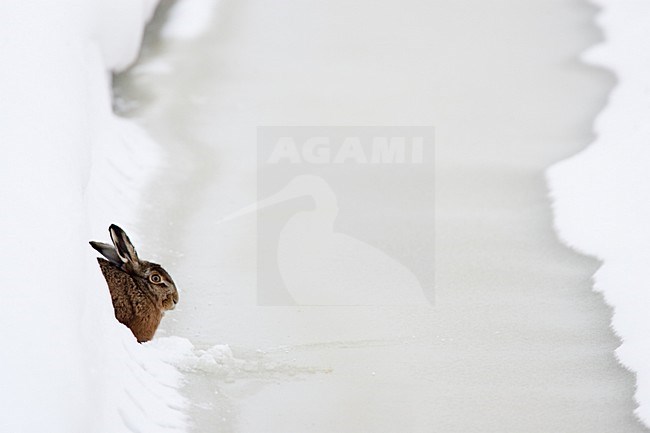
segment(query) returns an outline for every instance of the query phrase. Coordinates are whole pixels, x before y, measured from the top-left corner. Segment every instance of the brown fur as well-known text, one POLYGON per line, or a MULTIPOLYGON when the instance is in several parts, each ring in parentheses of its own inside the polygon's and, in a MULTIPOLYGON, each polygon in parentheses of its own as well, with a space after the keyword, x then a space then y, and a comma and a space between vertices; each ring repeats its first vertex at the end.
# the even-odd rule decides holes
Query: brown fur
POLYGON ((163 316, 163 310, 156 303, 148 293, 146 284, 139 281, 104 259, 98 258, 98 263, 107 282, 115 312, 116 319, 131 329, 138 342, 144 342, 152 339, 163 316))
POLYGON ((126 234, 120 227, 113 224, 108 228, 113 245, 91 240, 90 245, 107 259, 97 258, 98 262, 109 288, 116 318, 120 322, 125 325, 132 331, 138 342, 144 342, 152 339, 165 311, 173 309, 178 301, 178 292, 170 275, 158 264, 139 259, 135 248, 126 234))

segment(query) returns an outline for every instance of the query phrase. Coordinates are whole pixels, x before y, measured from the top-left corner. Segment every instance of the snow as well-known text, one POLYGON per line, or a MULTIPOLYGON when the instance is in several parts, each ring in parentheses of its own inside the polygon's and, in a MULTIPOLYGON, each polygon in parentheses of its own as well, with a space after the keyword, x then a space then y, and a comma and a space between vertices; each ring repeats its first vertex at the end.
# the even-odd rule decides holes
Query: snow
MULTIPOLYGON (((3 264, 0 285, 5 303, 0 319, 2 354, 0 361, 0 432, 183 432, 188 427, 183 411, 186 403, 178 391, 183 375, 147 345, 138 345, 130 331, 115 321, 109 294, 87 240, 105 239, 110 221, 128 227, 135 222, 142 188, 159 161, 155 144, 136 125, 116 117, 111 110, 110 72, 125 68, 137 57, 144 25, 154 11, 155 0, 81 0, 62 2, 8 0, 0 3, 0 49, 4 66, 0 70, 0 141, 4 147, 0 163, 0 234, 3 264)), ((133 240, 137 243, 137 232, 129 231, 133 240)))
POLYGON ((650 17, 650 3, 637 1, 597 0, 596 4, 602 8, 598 21, 605 35, 605 42, 589 50, 583 57, 587 62, 610 69, 619 80, 611 93, 608 104, 600 114, 595 124, 596 139, 586 150, 551 167, 547 174, 550 191, 553 201, 557 232, 564 242, 580 251, 595 256, 604 262, 594 277, 594 287, 614 309, 612 327, 623 341, 616 353, 621 363, 637 374, 637 390, 635 396, 639 405, 636 413, 646 425, 650 427, 650 314, 650 290, 648 272, 650 260, 650 182, 648 176, 650 169, 650 77, 650 55, 645 47, 650 41, 650 28, 645 24, 650 17))
POLYGON ((238 373, 239 371, 251 368, 251 361, 237 358, 233 353, 229 345, 215 345, 205 349, 196 349, 188 339, 179 337, 163 337, 151 341, 145 344, 152 350, 157 352, 158 356, 170 365, 177 367, 180 371, 187 372, 197 372, 209 373, 212 377, 227 378, 238 373))
MULTIPOLYGON (((161 162, 156 143, 132 122, 116 117, 111 110, 110 73, 128 67, 137 57, 144 25, 152 14, 158 0, 70 0, 66 2, 5 0, 0 3, 0 51, 4 63, 0 71, 0 141, 0 231, 2 267, 0 285, 4 300, 0 323, 0 432, 184 432, 189 426, 184 412, 188 404, 179 393, 185 371, 199 371, 226 378, 253 367, 256 361, 238 358, 226 344, 196 349, 188 339, 164 336, 138 345, 129 330, 115 321, 110 298, 88 239, 106 240, 108 223, 120 223, 138 246, 138 232, 128 228, 136 223, 143 187, 161 162)), ((650 38, 650 31, 643 18, 650 16, 650 3, 626 0, 598 0, 604 10, 599 20, 608 41, 586 53, 585 60, 613 69, 620 81, 595 126, 598 138, 586 151, 554 166, 548 173, 558 233, 566 243, 605 262, 595 277, 595 287, 614 308, 613 326, 624 342, 617 352, 622 363, 637 373, 639 417, 650 426, 650 319, 650 292, 646 286, 650 249, 650 230, 645 228, 650 220, 650 183, 646 181, 650 157, 648 115, 650 100, 646 71, 650 69, 650 55, 642 48, 650 38)), ((193 39, 205 32, 218 3, 213 0, 185 0, 174 3, 162 35, 169 39, 193 39)), ((151 63, 145 67, 164 73, 170 69, 166 63, 151 63)))
POLYGON ((175 3, 170 10, 170 14, 169 18, 161 32, 162 37, 166 39, 188 40, 196 38, 206 31, 210 24, 212 16, 218 4, 218 0, 183 0, 175 3))

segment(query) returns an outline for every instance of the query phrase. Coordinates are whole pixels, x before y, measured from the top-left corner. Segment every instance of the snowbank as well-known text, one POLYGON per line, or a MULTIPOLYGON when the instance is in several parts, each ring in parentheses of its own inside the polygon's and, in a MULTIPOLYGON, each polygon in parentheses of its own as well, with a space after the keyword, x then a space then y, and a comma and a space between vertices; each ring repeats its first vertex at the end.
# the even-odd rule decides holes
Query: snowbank
POLYGON ((598 21, 604 32, 606 42, 586 52, 585 61, 611 69, 618 77, 618 83, 610 96, 609 104, 600 114, 595 124, 597 139, 588 149, 573 157, 557 164, 548 170, 548 181, 554 204, 556 228, 561 238, 569 245, 587 254, 594 255, 603 261, 603 265, 595 275, 595 289, 602 292, 606 300, 614 309, 612 326, 623 342, 617 351, 621 363, 637 374, 637 414, 646 425, 650 426, 650 140, 650 52, 645 48, 650 41, 650 2, 630 0, 591 0, 602 8, 598 21))
POLYGON ((161 36, 166 39, 179 40, 188 40, 196 38, 203 34, 208 29, 214 12, 218 5, 218 0, 183 0, 174 4, 169 12, 169 18, 162 29, 161 36))
MULTIPOLYGON (((128 228, 133 222, 141 188, 157 159, 156 147, 137 126, 115 117, 111 110, 110 71, 127 67, 137 56, 144 25, 154 10, 156 0, 71 0, 67 2, 7 0, 0 2, 0 52, 4 64, 0 71, 0 235, 1 247, 0 284, 4 302, 0 320, 0 432, 185 432, 184 402, 177 391, 181 373, 160 359, 159 352, 145 345, 139 345, 128 330, 114 320, 109 294, 87 241, 91 239, 107 239, 108 222, 118 222, 128 228)), ((137 243, 137 232, 131 235, 137 243)))

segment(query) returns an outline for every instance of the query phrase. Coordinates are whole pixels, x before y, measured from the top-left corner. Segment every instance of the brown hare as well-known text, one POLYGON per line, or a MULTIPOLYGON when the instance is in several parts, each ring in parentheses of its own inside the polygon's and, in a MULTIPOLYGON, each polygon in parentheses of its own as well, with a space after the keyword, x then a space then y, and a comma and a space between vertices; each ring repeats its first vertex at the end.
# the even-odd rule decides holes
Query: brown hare
POLYGON ((132 331, 138 342, 142 343, 152 339, 165 311, 174 309, 179 299, 178 293, 172 278, 160 265, 139 259, 135 249, 125 232, 119 227, 115 225, 110 225, 109 230, 113 245, 99 242, 91 241, 90 245, 105 257, 97 259, 108 285, 117 320, 125 325, 132 331))

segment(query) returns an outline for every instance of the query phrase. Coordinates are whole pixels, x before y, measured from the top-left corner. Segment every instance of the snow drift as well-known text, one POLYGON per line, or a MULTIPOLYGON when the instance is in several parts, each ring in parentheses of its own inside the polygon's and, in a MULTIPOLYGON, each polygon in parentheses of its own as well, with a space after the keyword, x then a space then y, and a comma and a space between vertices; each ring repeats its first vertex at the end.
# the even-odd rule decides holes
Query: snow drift
POLYGON ((600 114, 595 123, 597 139, 583 152, 550 168, 547 175, 554 206, 556 228, 560 236, 568 245, 602 260, 603 264, 595 276, 595 289, 603 293, 605 300, 615 309, 611 325, 623 341, 617 352, 620 362, 638 375, 636 397, 639 404, 637 414, 646 425, 650 426, 650 279, 647 272, 650 267, 650 106, 650 52, 645 48, 650 41, 650 27, 646 24, 650 16, 650 2, 627 0, 591 0, 602 8, 598 21, 605 35, 605 42, 584 54, 586 62, 606 67, 617 75, 618 83, 611 93, 608 105, 600 114))
POLYGON ((126 120, 118 119, 111 111, 110 72, 126 67, 137 57, 144 25, 156 7, 155 0, 69 0, 64 2, 7 0, 0 3, 0 52, 4 63, 0 71, 0 207, 0 239, 2 243, 0 273, 3 308, 0 317, 1 356, 0 363, 0 432, 185 432, 186 422, 182 410, 185 403, 176 390, 181 378, 179 371, 162 361, 153 348, 137 344, 129 330, 115 321, 109 294, 87 240, 106 239, 108 223, 117 222, 127 227, 134 222, 140 191, 156 163, 156 147, 141 130, 126 120))

